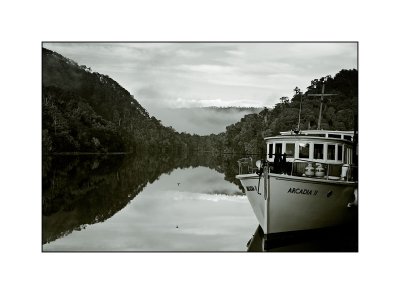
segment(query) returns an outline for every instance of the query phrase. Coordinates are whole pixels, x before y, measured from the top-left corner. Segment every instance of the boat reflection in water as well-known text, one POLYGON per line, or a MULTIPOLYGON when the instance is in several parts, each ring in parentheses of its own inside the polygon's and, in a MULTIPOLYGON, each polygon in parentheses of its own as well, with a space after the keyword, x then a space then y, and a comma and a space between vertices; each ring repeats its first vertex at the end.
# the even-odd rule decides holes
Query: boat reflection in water
POLYGON ((299 231, 288 234, 288 233, 281 234, 267 240, 261 226, 258 226, 252 237, 250 239, 247 244, 247 251, 250 252, 358 252, 358 226, 357 217, 351 223, 341 226, 318 230, 308 231, 299 231))

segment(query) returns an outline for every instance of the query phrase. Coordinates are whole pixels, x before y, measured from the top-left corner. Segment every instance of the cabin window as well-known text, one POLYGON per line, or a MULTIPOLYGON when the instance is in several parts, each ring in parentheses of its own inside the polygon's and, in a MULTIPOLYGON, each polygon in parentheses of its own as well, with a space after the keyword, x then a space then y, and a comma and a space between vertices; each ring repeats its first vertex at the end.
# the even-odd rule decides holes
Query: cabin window
POLYGON ((282 154, 282 143, 276 143, 275 146, 275 155, 278 154, 282 154))
POLYGON ((328 143, 328 149, 327 153, 328 151, 327 158, 329 160, 335 160, 335 145, 329 145, 328 143))
POLYGON ((333 138, 341 138, 341 135, 333 134, 328 134, 328 137, 333 138))
POLYGON ((268 144, 268 158, 272 158, 273 156, 273 144, 268 144))
POLYGON ((309 158, 309 145, 310 147, 309 143, 300 143, 299 146, 299 158, 309 158))
POLYGON ((323 159, 323 153, 324 145, 322 144, 314 144, 314 159, 323 159))
POLYGON ((286 143, 286 150, 285 152, 287 156, 287 158, 292 158, 294 157, 295 149, 295 144, 293 143, 286 143))
POLYGON ((344 135, 344 139, 347 140, 351 141, 352 139, 352 137, 348 135, 344 135))
POLYGON ((338 161, 342 161, 342 149, 343 149, 342 145, 338 145, 338 161))

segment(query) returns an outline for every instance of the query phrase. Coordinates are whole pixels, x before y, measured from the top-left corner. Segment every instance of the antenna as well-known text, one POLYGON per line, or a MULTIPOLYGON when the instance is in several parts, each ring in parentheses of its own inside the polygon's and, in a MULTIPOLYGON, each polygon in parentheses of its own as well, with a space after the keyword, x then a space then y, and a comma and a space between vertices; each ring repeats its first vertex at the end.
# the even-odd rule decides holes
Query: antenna
POLYGON ((300 121, 301 113, 302 103, 302 99, 303 95, 300 96, 301 98, 299 111, 299 115, 298 124, 297 130, 300 131, 300 121))
POLYGON ((324 93, 325 87, 325 82, 327 81, 327 77, 326 77, 323 79, 322 90, 321 94, 307 94, 307 96, 320 96, 321 98, 320 109, 319 114, 318 125, 317 130, 320 130, 322 112, 322 108, 323 98, 327 96, 333 96, 338 94, 326 94, 324 93))

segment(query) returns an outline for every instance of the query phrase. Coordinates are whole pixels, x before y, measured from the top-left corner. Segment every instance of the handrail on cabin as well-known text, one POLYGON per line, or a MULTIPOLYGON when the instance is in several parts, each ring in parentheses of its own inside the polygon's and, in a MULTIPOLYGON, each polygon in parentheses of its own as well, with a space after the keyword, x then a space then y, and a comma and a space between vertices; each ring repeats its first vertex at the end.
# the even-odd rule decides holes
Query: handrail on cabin
MULTIPOLYGON (((293 159, 292 164, 291 172, 291 176, 293 176, 294 165, 296 162, 315 163, 319 163, 322 165, 323 165, 327 166, 326 171, 327 169, 326 176, 328 179, 329 177, 330 170, 332 166, 342 166, 347 163, 333 163, 319 162, 314 160, 306 159, 300 159, 296 158, 298 159, 293 159)), ((346 173, 346 181, 350 180, 349 179, 349 175, 352 170, 353 172, 354 168, 357 168, 357 165, 353 164, 347 164, 349 167, 350 172, 346 173)))

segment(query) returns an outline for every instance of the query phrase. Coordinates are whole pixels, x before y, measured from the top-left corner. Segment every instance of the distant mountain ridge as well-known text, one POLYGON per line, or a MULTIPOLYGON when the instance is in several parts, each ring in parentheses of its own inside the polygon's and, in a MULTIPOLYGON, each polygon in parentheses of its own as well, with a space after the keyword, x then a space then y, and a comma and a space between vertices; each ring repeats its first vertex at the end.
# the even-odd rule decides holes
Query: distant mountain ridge
POLYGON ((186 132, 192 134, 204 135, 217 134, 225 132, 227 126, 237 122, 245 115, 254 113, 258 113, 264 109, 262 108, 248 107, 218 107, 213 106, 209 107, 177 108, 168 108, 152 109, 153 114, 166 126, 170 126, 179 132, 186 132))
POLYGON ((261 107, 253 107, 233 106, 228 106, 230 107, 222 106, 224 107, 218 106, 206 106, 204 107, 193 107, 187 108, 189 107, 173 108, 174 109, 179 109, 183 110, 188 109, 209 110, 213 110, 225 112, 228 111, 237 111, 248 112, 246 111, 254 112, 258 112, 264 109, 261 107))

